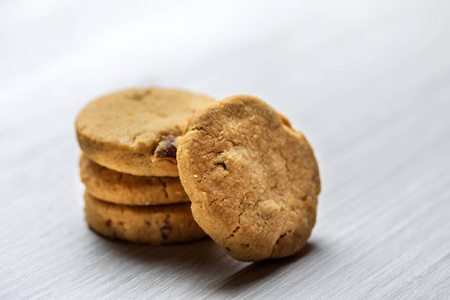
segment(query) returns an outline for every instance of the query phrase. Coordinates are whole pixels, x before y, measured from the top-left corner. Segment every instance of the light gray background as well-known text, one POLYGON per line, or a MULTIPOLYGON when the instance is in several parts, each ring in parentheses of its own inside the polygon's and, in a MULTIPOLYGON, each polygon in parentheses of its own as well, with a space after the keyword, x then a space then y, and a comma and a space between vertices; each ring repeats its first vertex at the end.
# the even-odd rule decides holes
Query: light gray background
POLYGON ((367 1, 159 1, 30 1, 2 0, 0 4, 0 273, 0 298, 86 299, 171 298, 363 299, 368 298, 409 299, 450 299, 450 4, 449 0, 367 1), (287 116, 297 128, 305 133, 317 152, 323 184, 317 224, 310 242, 302 254, 285 260, 248 263, 235 262, 210 240, 190 244, 161 247, 140 246, 103 239, 86 229, 83 217, 82 185, 79 181, 77 161, 80 153, 75 139, 74 120, 80 109, 89 101, 103 94, 129 87, 150 85, 182 88, 211 95, 217 99, 243 93, 258 96, 287 116))

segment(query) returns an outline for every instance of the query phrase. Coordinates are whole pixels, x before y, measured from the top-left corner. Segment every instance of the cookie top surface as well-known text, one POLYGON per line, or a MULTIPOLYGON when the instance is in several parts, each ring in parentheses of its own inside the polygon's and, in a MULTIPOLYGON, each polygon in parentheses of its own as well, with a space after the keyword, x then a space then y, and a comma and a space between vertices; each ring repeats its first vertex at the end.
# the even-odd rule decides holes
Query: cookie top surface
POLYGON ((106 167, 121 172, 145 176, 177 176, 177 172, 175 156, 176 152, 176 137, 180 136, 185 128, 188 118, 198 109, 214 101, 205 96, 178 90, 155 88, 143 89, 137 88, 118 92, 102 97, 88 104, 79 114, 76 120, 77 137, 81 148, 89 158, 106 167))
POLYGON ((261 100, 250 96, 234 96, 212 104, 196 113, 190 120, 186 134, 181 138, 177 154, 179 174, 183 185, 192 202, 191 208, 195 219, 205 232, 230 255, 236 259, 244 261, 255 261, 271 258, 279 258, 295 254, 305 245, 315 223, 317 196, 320 192, 320 183, 318 167, 313 151, 302 133, 292 129, 286 119, 261 100))

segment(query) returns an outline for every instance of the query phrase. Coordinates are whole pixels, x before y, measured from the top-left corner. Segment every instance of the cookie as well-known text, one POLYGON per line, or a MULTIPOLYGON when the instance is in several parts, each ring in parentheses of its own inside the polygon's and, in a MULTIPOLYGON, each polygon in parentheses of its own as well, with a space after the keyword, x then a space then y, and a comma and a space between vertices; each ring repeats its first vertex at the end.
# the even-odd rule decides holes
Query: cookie
POLYGON ((130 206, 108 203, 95 198, 87 193, 85 193, 85 214, 88 225, 91 229, 103 236, 114 239, 119 239, 132 242, 157 245, 198 240, 204 238, 206 235, 202 229, 197 225, 192 216, 189 203, 153 206, 130 206))
POLYGON ((136 176, 117 172, 104 167, 97 164, 82 154, 80 158, 80 173, 82 182, 85 184, 87 192, 97 198, 102 200, 119 204, 134 205, 152 205, 189 202, 189 198, 185 192, 178 177, 152 177, 136 176))
POLYGON ((79 114, 76 120, 76 131, 79 145, 87 157, 99 164, 115 171, 141 176, 165 176, 174 177, 178 176, 176 161, 176 146, 180 135, 185 128, 188 118, 198 109, 213 102, 211 98, 183 91, 157 88, 141 89, 137 88, 111 94, 100 98, 87 105, 79 114))
POLYGON ((190 119, 187 132, 180 140, 177 156, 180 179, 192 203, 191 207, 194 218, 203 230, 233 258, 243 261, 256 261, 272 258, 281 258, 295 254, 305 245, 315 224, 316 217, 317 197, 320 192, 320 182, 318 166, 312 149, 303 134, 290 128, 288 121, 265 103, 257 98, 249 96, 234 96, 215 103, 199 111, 190 119))

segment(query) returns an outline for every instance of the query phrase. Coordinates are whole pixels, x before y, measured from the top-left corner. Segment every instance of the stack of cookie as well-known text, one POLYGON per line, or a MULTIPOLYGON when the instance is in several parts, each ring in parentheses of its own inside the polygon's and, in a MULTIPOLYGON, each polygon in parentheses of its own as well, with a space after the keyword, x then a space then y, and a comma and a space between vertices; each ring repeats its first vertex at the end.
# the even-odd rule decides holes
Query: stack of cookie
POLYGON ((208 235, 228 254, 237 260, 252 261, 285 257, 298 253, 307 242, 316 221, 317 199, 321 189, 318 166, 312 148, 302 133, 293 129, 289 121, 260 99, 249 96, 234 96, 216 102, 207 97, 186 92, 153 88, 128 90, 101 98, 87 105, 79 115, 76 122, 77 136, 83 153, 80 159, 81 178, 85 185, 86 218, 89 226, 95 231, 107 237, 155 245, 196 240, 208 235))
POLYGON ((177 90, 152 88, 148 89, 132 89, 105 96, 90 103, 79 114, 76 121, 76 129, 79 145, 83 152, 80 158, 80 172, 82 181, 85 185, 85 213, 88 226, 103 236, 135 242, 155 245, 196 240, 206 236, 205 232, 195 222, 191 213, 189 199, 182 186, 178 175, 176 155, 179 138, 186 126, 188 118, 200 108, 215 101, 207 97, 177 90))

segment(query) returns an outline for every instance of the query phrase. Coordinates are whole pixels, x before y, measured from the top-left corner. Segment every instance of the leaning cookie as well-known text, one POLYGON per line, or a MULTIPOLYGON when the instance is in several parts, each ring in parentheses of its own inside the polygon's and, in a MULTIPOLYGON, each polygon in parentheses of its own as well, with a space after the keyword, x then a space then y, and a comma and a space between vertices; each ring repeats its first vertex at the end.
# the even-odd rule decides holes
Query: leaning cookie
POLYGON ((79 114, 76 120, 76 131, 79 144, 86 156, 101 165, 116 171, 141 176, 178 176, 176 164, 176 152, 177 138, 185 128, 188 118, 198 109, 214 101, 205 96, 177 90, 155 88, 143 89, 136 88, 111 94, 98 99, 87 105, 79 114))
POLYGON ((178 177, 152 177, 136 176, 117 172, 104 167, 97 164, 82 154, 80 158, 80 173, 82 182, 85 184, 87 192, 95 197, 105 201, 119 204, 134 205, 153 205, 189 202, 189 198, 185 192, 178 177))
POLYGON ((179 204, 139 207, 128 206, 108 203, 95 198, 87 193, 85 193, 85 214, 88 226, 96 232, 106 237, 114 239, 119 239, 132 242, 157 245, 198 240, 207 237, 205 233, 196 223, 193 218, 190 209, 189 204, 179 204))
POLYGON ((240 261, 257 261, 265 259, 286 257, 297 253, 306 243, 315 224, 316 217, 317 197, 320 192, 320 183, 318 166, 312 149, 303 134, 290 128, 288 121, 264 102, 252 96, 234 96, 213 104, 198 112, 191 118, 187 132, 180 140, 177 156, 179 173, 183 185, 192 202, 191 210, 195 219, 202 229, 231 256, 240 261))

